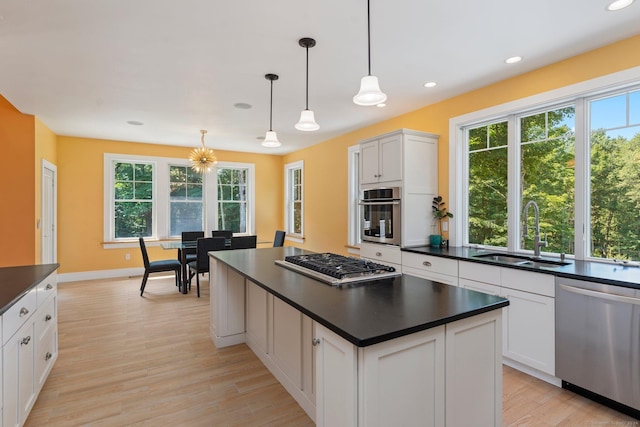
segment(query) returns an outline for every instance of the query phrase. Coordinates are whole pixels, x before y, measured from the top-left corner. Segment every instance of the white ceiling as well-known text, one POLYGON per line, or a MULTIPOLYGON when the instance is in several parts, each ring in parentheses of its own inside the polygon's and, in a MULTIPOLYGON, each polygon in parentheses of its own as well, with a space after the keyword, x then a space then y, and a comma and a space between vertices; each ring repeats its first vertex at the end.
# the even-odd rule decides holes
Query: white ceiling
POLYGON ((200 129, 207 129, 206 145, 217 149, 284 154, 347 132, 640 33, 640 1, 617 13, 604 11, 608 0, 371 0, 372 74, 379 76, 381 88, 389 97, 385 108, 356 106, 352 101, 367 70, 366 0, 180 0, 2 0, 0 7, 0 93, 24 113, 37 115, 55 134, 196 147, 200 142, 200 129), (297 44, 300 37, 313 37, 318 44, 309 50, 310 71, 309 108, 314 111, 321 130, 311 133, 293 129, 305 104, 305 50, 297 44), (283 146, 274 150, 261 147, 260 141, 269 125, 269 83, 263 75, 277 73, 281 78, 274 83, 273 126, 283 146), (522 63, 505 65, 504 58, 523 55, 522 63), (235 109, 235 103, 251 103, 252 109, 235 109), (435 80, 439 85, 427 90, 422 84, 435 80), (144 122, 143 126, 131 126, 127 121, 144 122))

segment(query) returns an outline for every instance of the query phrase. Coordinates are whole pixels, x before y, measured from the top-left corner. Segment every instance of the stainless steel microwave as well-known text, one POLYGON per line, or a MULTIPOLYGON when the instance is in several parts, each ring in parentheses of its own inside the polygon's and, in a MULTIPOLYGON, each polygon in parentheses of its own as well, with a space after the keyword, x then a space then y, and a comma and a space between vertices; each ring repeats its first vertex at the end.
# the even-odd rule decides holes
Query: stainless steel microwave
POLYGON ((395 245, 400 245, 401 215, 400 217, 401 201, 400 196, 401 192, 399 187, 384 187, 363 190, 361 199, 359 203, 361 207, 361 237, 363 241, 367 241, 395 245))

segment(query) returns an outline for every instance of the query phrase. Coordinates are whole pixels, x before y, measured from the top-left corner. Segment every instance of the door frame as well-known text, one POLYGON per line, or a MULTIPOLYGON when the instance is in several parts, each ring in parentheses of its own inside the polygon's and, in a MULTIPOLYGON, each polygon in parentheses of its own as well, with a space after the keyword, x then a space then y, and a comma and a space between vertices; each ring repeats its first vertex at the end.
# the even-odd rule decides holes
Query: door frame
POLYGON ((40 223, 41 241, 41 262, 44 262, 47 249, 45 246, 45 229, 44 224, 46 223, 45 218, 49 218, 52 224, 51 239, 52 252, 51 256, 53 264, 57 262, 57 166, 49 161, 42 159, 42 163, 41 178, 42 182, 41 191, 41 219, 40 223), (51 198, 51 212, 47 212, 47 207, 44 202, 46 199, 46 195, 47 189, 45 171, 50 171, 53 178, 53 182, 51 198))

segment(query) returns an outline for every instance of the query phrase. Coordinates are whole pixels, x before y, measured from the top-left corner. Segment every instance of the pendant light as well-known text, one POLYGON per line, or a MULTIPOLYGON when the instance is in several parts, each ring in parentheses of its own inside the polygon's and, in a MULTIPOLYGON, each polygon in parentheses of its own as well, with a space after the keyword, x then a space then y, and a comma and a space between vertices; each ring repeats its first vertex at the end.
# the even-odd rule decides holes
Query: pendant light
POLYGON ((388 96, 380 90, 378 79, 377 77, 371 75, 371 52, 370 29, 370 9, 369 0, 367 0, 367 14, 368 60, 368 75, 362 78, 361 81, 360 89, 357 95, 353 97, 354 104, 365 106, 373 106, 385 102, 388 96))
POLYGON ((306 105, 300 116, 299 122, 295 124, 295 128, 302 131, 313 131, 318 130, 320 126, 316 123, 314 116, 314 112, 308 108, 309 89, 309 48, 316 46, 316 41, 312 38, 302 38, 298 41, 300 46, 306 49, 306 105))
POLYGON ((273 95, 273 81, 278 79, 280 77, 275 74, 266 74, 265 78, 271 82, 270 110, 270 124, 269 129, 266 133, 265 138, 262 143, 263 146, 273 148, 281 146, 281 143, 278 141, 276 132, 272 130, 272 117, 273 95))
POLYGON ((205 134, 208 132, 205 130, 201 130, 201 142, 202 146, 193 150, 189 157, 190 162, 193 170, 199 173, 203 173, 210 172, 212 166, 217 163, 217 157, 213 149, 206 148, 204 142, 205 134))

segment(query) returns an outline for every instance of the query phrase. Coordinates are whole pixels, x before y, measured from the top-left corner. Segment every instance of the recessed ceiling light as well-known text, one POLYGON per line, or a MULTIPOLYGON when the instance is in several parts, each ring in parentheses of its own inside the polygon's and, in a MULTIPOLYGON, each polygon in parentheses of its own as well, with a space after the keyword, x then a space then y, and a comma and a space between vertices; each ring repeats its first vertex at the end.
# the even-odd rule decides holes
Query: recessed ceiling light
POLYGON ((512 56, 514 57, 507 58, 504 62, 508 64, 511 64, 519 62, 523 59, 521 56, 512 56))
POLYGON ((438 84, 435 82, 428 82, 424 84, 424 87, 431 88, 436 86, 438 84))
POLYGON ((611 11, 616 11, 627 7, 632 4, 634 0, 614 0, 607 6, 606 10, 611 11))
POLYGON ((145 124, 143 122, 131 120, 132 121, 127 121, 128 124, 135 126, 141 126, 145 124))
POLYGON ((247 103, 235 103, 234 106, 235 108, 242 109, 249 109, 253 106, 247 103))

